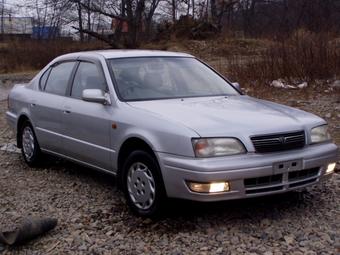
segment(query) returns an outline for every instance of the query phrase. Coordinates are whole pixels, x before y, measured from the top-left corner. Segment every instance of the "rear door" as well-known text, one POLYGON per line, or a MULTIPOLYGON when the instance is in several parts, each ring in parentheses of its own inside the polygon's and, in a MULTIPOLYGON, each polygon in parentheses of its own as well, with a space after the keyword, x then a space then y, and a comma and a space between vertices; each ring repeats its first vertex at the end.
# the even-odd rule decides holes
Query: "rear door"
POLYGON ((82 100, 82 93, 84 89, 100 89, 108 93, 107 84, 100 63, 95 61, 80 61, 74 76, 73 82, 66 99, 63 104, 64 110, 62 115, 63 135, 63 145, 65 153, 72 158, 96 167, 107 170, 111 170, 111 155, 112 153, 110 141, 110 136, 112 109, 111 105, 104 105, 99 103, 87 102, 82 100))
POLYGON ((60 153, 62 152, 61 139, 61 118, 63 110, 63 106, 68 86, 76 65, 76 61, 69 61, 57 63, 52 66, 41 76, 40 83, 40 91, 37 91, 36 95, 30 106, 31 108, 32 119, 34 120, 35 128, 40 146, 44 150, 60 153))

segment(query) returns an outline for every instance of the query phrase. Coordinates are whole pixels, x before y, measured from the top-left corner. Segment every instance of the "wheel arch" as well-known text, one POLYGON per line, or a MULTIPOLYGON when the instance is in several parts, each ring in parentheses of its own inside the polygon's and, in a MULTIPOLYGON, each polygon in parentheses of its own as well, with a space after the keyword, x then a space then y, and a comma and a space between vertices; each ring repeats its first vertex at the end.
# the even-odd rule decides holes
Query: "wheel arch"
POLYGON ((21 148, 21 131, 20 133, 22 125, 27 121, 31 122, 29 118, 26 114, 22 114, 18 119, 17 124, 17 128, 16 137, 17 147, 20 148, 21 148))
POLYGON ((120 185, 121 178, 122 174, 122 168, 126 158, 128 157, 128 155, 134 151, 138 150, 142 150, 148 152, 156 161, 159 164, 158 158, 153 149, 151 145, 143 139, 138 137, 128 137, 122 144, 118 152, 117 163, 117 177, 119 181, 118 184, 120 185))

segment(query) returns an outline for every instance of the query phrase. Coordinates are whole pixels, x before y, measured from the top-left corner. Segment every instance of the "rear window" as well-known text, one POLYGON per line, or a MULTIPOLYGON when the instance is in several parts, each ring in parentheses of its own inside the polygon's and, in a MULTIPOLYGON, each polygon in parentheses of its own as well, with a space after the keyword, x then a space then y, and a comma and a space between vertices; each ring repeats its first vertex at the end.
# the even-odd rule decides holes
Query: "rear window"
POLYGON ((66 62, 59 64, 51 69, 47 82, 45 86, 45 91, 53 94, 60 95, 65 95, 70 77, 75 64, 75 62, 66 62))

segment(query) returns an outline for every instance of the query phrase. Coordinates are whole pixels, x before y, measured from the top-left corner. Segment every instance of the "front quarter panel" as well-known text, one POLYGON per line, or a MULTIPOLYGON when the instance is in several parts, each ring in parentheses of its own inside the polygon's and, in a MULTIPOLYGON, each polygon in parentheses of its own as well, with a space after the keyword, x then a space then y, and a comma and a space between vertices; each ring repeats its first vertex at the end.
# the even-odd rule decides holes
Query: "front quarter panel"
POLYGON ((318 126, 328 124, 325 120, 318 116, 312 113, 308 112, 292 107, 265 100, 258 99, 252 98, 252 99, 260 102, 272 108, 285 114, 286 114, 292 118, 293 118, 303 126, 305 131, 306 131, 306 138, 307 144, 311 144, 311 131, 313 128, 318 126))
MULTIPOLYGON (((142 110, 134 108, 125 103, 120 103, 120 107, 114 110, 116 129, 112 129, 112 143, 114 147, 113 149, 118 152, 125 141, 130 138, 139 138, 146 142, 151 147, 153 151, 166 153, 188 157, 194 157, 194 154, 190 138, 199 136, 194 131, 177 123, 172 122, 142 110)), ((114 160, 115 164, 114 168, 117 169, 117 163, 118 153, 115 153, 114 160)))

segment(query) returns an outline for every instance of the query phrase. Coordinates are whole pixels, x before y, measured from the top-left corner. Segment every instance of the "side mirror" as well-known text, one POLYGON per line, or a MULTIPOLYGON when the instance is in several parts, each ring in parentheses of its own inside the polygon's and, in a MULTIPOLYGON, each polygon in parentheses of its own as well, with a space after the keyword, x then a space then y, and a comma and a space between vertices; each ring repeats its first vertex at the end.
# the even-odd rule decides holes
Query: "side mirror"
POLYGON ((232 85, 237 89, 240 91, 241 91, 241 88, 239 83, 237 82, 233 82, 232 85))
POLYGON ((91 102, 104 104, 105 105, 110 104, 110 100, 106 93, 103 91, 99 89, 84 89, 82 93, 82 99, 85 101, 91 102))

